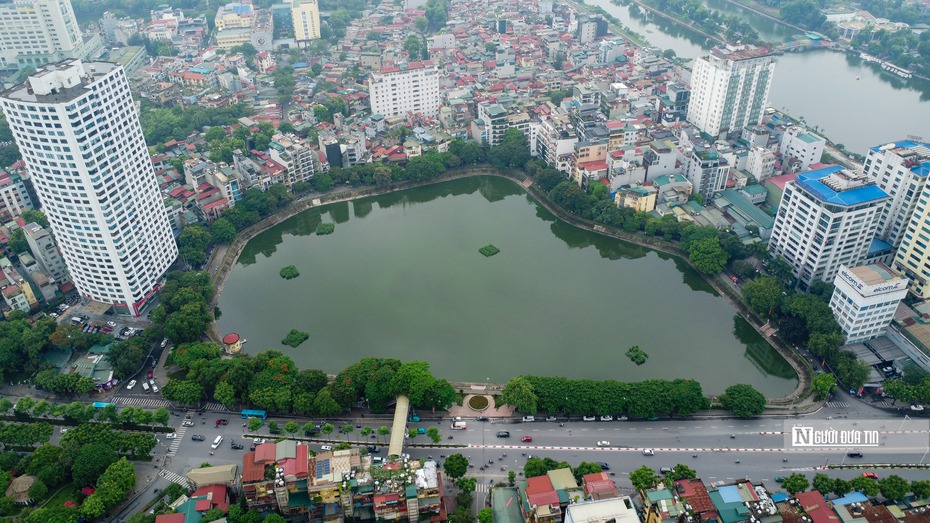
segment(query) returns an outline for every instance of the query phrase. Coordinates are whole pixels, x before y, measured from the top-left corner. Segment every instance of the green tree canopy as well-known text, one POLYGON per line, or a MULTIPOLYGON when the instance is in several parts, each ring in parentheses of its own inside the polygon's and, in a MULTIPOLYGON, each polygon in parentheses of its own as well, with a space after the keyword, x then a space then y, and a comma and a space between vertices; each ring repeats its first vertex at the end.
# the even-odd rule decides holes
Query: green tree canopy
POLYGON ((719 398, 720 404, 738 417, 747 418, 759 415, 764 411, 766 404, 766 398, 752 386, 747 384, 737 384, 727 388, 724 393, 719 398))

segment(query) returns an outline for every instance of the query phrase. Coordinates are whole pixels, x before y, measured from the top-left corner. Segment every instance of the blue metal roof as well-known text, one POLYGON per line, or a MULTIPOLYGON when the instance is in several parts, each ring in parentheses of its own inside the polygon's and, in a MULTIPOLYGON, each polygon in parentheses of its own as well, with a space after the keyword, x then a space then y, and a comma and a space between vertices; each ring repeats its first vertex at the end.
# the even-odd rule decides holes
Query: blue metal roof
POLYGON ((865 502, 869 500, 863 493, 859 492, 852 492, 843 497, 835 499, 831 502, 835 505, 848 505, 854 503, 861 502, 865 502))
POLYGON ((875 200, 887 199, 888 194, 875 185, 864 186, 845 191, 838 192, 823 184, 820 180, 836 172, 843 170, 843 166, 831 166, 799 174, 795 181, 796 184, 804 188, 817 198, 827 203, 844 206, 853 206, 875 200))
POLYGON ((892 250, 894 246, 878 238, 874 238, 871 243, 868 251, 868 255, 872 255, 880 252, 892 250))

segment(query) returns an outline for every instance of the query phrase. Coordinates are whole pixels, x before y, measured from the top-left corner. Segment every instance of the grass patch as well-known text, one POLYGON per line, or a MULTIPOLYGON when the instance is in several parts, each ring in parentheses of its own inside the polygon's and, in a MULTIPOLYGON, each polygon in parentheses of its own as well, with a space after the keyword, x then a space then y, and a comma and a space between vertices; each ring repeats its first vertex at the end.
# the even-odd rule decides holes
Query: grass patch
POLYGON ((282 268, 279 272, 281 277, 287 280, 293 279, 299 276, 299 272, 295 265, 289 265, 282 268))
POLYGON ((322 223, 318 225, 316 231, 316 235, 325 235, 332 234, 334 231, 335 225, 332 223, 322 223))
POLYGON ((282 344, 290 346, 295 348, 297 347, 309 338, 309 334, 305 332, 294 329, 292 329, 282 341, 282 344))
POLYGON ((43 505, 40 503, 39 505, 50 507, 61 507, 69 500, 79 505, 78 501, 79 489, 74 484, 70 484, 63 487, 57 492, 43 505))
POLYGON ((469 398, 468 404, 472 409, 480 411, 486 409, 489 405, 489 401, 487 397, 482 395, 482 396, 475 395, 469 398))
POLYGON ((485 257, 489 257, 497 254, 501 251, 495 246, 490 244, 479 249, 479 252, 485 256, 485 257))
POLYGON ((626 356, 632 361, 638 365, 641 365, 645 363, 648 357, 648 355, 641 349, 637 346, 633 346, 626 352, 626 356))

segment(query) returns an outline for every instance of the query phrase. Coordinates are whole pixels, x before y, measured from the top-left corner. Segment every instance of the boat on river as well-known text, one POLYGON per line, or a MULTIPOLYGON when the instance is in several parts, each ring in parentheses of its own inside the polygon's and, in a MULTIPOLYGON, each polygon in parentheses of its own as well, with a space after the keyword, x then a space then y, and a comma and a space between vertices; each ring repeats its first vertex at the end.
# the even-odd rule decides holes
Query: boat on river
POLYGON ((881 62, 881 68, 886 71, 896 75, 902 78, 909 79, 913 76, 912 72, 889 62, 881 62))

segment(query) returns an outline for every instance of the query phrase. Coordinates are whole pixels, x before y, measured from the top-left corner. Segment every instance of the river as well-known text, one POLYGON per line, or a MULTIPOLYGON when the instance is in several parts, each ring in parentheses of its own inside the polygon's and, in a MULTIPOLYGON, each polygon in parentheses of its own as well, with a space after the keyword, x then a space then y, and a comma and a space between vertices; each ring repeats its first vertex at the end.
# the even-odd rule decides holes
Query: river
MULTIPOLYGON (((797 118, 803 117, 810 127, 816 127, 835 143, 844 144, 850 151, 864 155, 869 147, 903 139, 910 134, 930 139, 930 82, 919 79, 904 80, 882 71, 877 65, 865 63, 856 56, 826 50, 779 55, 768 104, 797 118)), ((621 21, 625 26, 645 37, 652 45, 665 49, 673 49, 679 57, 692 59, 706 54, 713 43, 686 28, 642 11, 631 13, 629 5, 618 6, 607 0, 586 0, 587 4, 601 7, 621 21)), ((795 31, 746 9, 722 0, 704 0, 707 6, 729 15, 743 17, 756 29, 762 39, 773 43, 788 40, 795 31)))
POLYGON ((455 380, 504 382, 518 374, 557 375, 575 378, 634 380, 692 377, 700 381, 707 393, 715 394, 736 383, 750 383, 769 396, 782 396, 794 391, 798 380, 790 366, 688 264, 672 256, 576 228, 556 219, 512 181, 494 177, 476 177, 310 209, 256 236, 248 243, 226 283, 219 304, 223 312, 217 323, 221 334, 236 332, 248 340, 247 353, 270 348, 286 351, 300 367, 336 372, 366 356, 428 361, 436 375, 455 380), (282 346, 281 340, 290 329, 306 330, 311 338, 296 349, 282 346), (650 357, 639 367, 625 356, 626 349, 638 344, 650 357), (294 264, 300 272, 298 279, 284 280, 278 274, 281 267, 294 264), (320 222, 336 223, 334 234, 320 237, 313 233, 320 222), (490 242, 502 251, 486 259, 477 250, 490 242))

